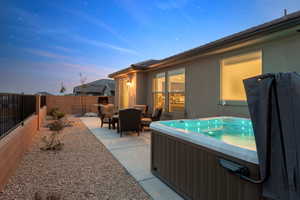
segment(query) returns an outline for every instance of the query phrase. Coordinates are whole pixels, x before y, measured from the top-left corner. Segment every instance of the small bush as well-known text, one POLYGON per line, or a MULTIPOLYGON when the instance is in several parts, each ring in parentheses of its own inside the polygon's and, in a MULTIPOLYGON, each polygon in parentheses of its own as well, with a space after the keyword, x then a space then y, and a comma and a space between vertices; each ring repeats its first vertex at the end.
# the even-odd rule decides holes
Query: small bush
POLYGON ((61 120, 56 120, 48 126, 51 131, 51 134, 47 137, 43 137, 42 140, 44 142, 45 146, 41 147, 41 150, 55 150, 53 151, 61 150, 63 145, 64 144, 60 142, 59 135, 60 131, 61 131, 64 129, 65 125, 61 120))
POLYGON ((34 200, 59 200, 61 199, 61 195, 57 194, 49 194, 45 195, 45 193, 43 196, 41 192, 36 192, 34 196, 34 200))
POLYGON ((60 120, 61 119, 65 116, 65 113, 60 111, 57 111, 53 113, 53 117, 56 119, 60 120))
POLYGON ((62 121, 58 120, 54 121, 53 123, 49 124, 49 129, 52 131, 57 132, 61 132, 59 131, 63 130, 64 126, 64 123, 62 121))
POLYGON ((54 114, 58 111, 60 110, 57 108, 53 108, 49 111, 49 115, 53 117, 54 117, 54 114))
POLYGON ((58 120, 61 119, 65 116, 65 113, 58 110, 60 109, 56 108, 53 108, 49 111, 49 115, 53 117, 53 119, 57 120, 58 118, 58 120))

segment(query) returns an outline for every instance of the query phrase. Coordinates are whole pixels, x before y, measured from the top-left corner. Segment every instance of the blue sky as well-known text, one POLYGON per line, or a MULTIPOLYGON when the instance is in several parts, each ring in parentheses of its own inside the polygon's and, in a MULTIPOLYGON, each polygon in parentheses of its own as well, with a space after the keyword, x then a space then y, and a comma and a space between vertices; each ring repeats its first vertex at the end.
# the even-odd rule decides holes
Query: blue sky
POLYGON ((300 10, 300 0, 222 0, 216 1, 206 0, 81 0, 64 1, 60 0, 55 1, 41 0, 2 0, 0 4, 0 66, 1 70, 0 87, 0 92, 17 92, 34 93, 38 91, 48 91, 52 93, 58 93, 62 80, 67 89, 67 93, 72 92, 72 88, 80 83, 79 73, 83 74, 89 81, 107 77, 107 74, 128 66, 133 63, 149 59, 160 59, 206 43, 282 16, 284 8, 288 9, 288 13, 300 10))

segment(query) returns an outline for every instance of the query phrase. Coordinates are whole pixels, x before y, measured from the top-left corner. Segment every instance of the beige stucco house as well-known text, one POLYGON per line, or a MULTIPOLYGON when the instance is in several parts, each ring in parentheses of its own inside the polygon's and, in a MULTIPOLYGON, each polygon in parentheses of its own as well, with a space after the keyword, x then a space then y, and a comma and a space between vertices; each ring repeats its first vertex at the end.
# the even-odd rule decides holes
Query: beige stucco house
POLYGON ((116 80, 116 97, 115 101, 119 108, 124 108, 129 107, 135 104, 147 104, 151 110, 156 107, 163 107, 164 111, 164 116, 170 118, 190 118, 214 116, 237 116, 248 117, 248 109, 242 80, 248 77, 270 72, 284 72, 293 71, 300 72, 300 12, 296 12, 270 22, 260 25, 193 49, 166 58, 161 60, 150 60, 132 65, 127 68, 108 75, 116 80))

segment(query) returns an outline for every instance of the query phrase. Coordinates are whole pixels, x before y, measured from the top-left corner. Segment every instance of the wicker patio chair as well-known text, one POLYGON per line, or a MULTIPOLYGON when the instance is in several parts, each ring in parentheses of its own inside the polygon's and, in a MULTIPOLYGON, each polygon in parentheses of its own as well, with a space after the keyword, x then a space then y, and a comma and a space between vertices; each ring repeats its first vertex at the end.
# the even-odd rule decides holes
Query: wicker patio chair
POLYGON ((101 105, 100 108, 99 112, 99 116, 101 120, 101 129, 105 123, 109 124, 109 130, 111 127, 111 119, 115 113, 115 108, 114 104, 109 104, 105 105, 101 105))
POLYGON ((159 121, 161 117, 162 113, 162 108, 156 108, 152 115, 153 116, 141 118, 143 119, 141 121, 142 129, 144 129, 144 127, 149 127, 151 122, 155 121, 159 121))
POLYGON ((142 114, 141 110, 132 108, 127 109, 121 110, 119 112, 119 127, 120 137, 122 137, 123 132, 134 131, 138 133, 138 137, 140 135, 141 125, 141 120, 142 114))

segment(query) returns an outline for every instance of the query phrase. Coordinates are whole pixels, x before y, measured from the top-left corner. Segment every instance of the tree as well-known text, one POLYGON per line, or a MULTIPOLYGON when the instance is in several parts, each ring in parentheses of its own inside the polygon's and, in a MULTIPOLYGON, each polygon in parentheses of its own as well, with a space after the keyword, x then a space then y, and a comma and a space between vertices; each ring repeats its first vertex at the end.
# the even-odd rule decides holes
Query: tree
POLYGON ((63 93, 67 90, 66 89, 64 85, 62 81, 61 83, 61 87, 59 92, 62 94, 65 94, 63 93))

